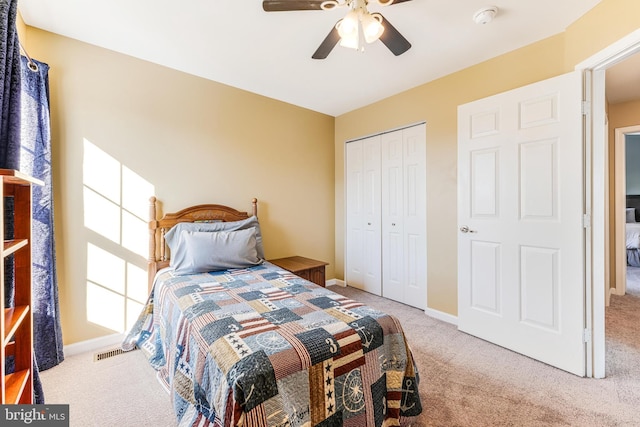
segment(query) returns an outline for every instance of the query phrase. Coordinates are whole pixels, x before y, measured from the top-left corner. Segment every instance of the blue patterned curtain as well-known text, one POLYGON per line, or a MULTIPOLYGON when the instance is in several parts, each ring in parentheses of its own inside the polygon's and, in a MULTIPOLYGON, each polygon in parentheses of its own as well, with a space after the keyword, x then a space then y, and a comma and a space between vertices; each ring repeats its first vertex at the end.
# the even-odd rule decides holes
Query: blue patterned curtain
MULTIPOLYGON (((20 50, 16 26, 18 0, 0 0, 0 168, 20 170, 21 122, 21 90, 22 84, 20 50)), ((6 268, 5 273, 5 306, 13 306, 13 257, 9 257, 5 261, 6 268)), ((44 396, 36 361, 34 357, 33 379, 35 403, 44 403, 44 396)), ((5 224, 7 228, 5 231, 8 238, 12 235, 13 223, 12 207, 14 202, 7 197, 5 207, 6 219, 5 224)), ((13 359, 7 359, 5 365, 7 372, 13 372, 13 359)))
POLYGON ((1 108, 0 115, 0 168, 19 169, 20 143, 20 108, 21 86, 20 56, 19 45, 15 23, 17 14, 17 7, 18 1, 10 0, 0 0, 0 104, 1 108))
POLYGON ((33 228, 32 251, 34 342, 35 356, 40 371, 45 370, 57 365, 64 360, 62 334, 60 325, 53 217, 53 200, 51 162, 50 116, 49 103, 48 65, 32 59, 28 59, 22 56, 22 89, 21 112, 22 128, 20 163, 20 171, 44 181, 44 186, 33 186, 33 228))

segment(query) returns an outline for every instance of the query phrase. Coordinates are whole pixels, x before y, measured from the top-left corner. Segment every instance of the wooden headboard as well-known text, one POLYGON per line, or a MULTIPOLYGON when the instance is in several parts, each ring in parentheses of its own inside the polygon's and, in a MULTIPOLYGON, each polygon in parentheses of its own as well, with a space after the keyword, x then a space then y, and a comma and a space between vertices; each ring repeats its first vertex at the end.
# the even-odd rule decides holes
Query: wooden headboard
POLYGON ((626 207, 629 208, 636 208, 635 215, 636 222, 640 222, 640 195, 631 195, 627 194, 626 197, 626 207))
POLYGON ((252 211, 251 215, 246 212, 239 211, 228 206, 213 204, 208 204, 198 205, 186 208, 174 213, 167 213, 161 219, 157 220, 157 201, 156 197, 151 197, 149 209, 149 248, 148 271, 148 286, 150 291, 157 271, 165 267, 169 267, 169 256, 164 236, 167 231, 176 224, 182 222, 197 222, 220 221, 226 222, 246 219, 252 216, 257 216, 257 198, 252 198, 252 211))

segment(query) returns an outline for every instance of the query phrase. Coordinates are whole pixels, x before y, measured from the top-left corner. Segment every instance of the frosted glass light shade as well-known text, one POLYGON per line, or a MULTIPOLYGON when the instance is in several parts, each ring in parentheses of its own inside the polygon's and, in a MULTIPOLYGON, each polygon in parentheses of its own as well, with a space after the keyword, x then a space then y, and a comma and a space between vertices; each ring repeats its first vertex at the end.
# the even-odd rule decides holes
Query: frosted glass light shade
POLYGON ((384 30, 384 26, 382 24, 382 16, 378 14, 366 14, 361 17, 364 36, 367 43, 371 43, 379 39, 379 37, 383 34, 384 30))

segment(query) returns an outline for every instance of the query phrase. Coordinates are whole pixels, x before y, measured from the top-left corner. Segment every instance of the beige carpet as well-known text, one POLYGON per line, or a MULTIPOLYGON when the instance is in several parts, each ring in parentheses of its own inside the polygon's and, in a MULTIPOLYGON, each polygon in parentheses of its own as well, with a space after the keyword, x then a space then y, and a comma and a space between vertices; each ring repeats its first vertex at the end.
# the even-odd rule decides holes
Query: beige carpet
MULTIPOLYGON (((424 411, 412 426, 640 426, 640 284, 636 294, 613 298, 607 312, 607 379, 597 380, 580 378, 459 332, 455 326, 427 317, 421 311, 350 288, 331 287, 335 291, 398 316, 401 320, 418 365, 421 379, 420 389, 424 411)), ((170 400, 139 350, 96 362, 92 362, 92 353, 68 357, 61 365, 41 373, 47 403, 70 403, 71 426, 175 426, 170 400)))

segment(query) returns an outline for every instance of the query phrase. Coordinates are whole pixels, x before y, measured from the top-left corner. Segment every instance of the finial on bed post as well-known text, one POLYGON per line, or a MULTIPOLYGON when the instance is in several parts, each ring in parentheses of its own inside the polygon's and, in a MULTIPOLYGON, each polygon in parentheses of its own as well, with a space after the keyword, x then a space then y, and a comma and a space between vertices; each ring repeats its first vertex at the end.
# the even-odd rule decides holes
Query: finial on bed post
POLYGON ((156 234, 157 224, 156 207, 156 197, 152 196, 149 200, 149 247, 148 270, 148 286, 149 290, 151 289, 153 280, 155 276, 156 271, 156 234))
POLYGON ((257 202, 258 202, 257 198, 253 198, 252 201, 252 215, 257 217, 257 202))
POLYGON ((149 205, 149 262, 155 262, 156 258, 156 254, 155 245, 156 247, 155 238, 155 231, 157 226, 156 207, 156 197, 152 196, 149 200, 150 204, 149 205))

